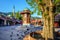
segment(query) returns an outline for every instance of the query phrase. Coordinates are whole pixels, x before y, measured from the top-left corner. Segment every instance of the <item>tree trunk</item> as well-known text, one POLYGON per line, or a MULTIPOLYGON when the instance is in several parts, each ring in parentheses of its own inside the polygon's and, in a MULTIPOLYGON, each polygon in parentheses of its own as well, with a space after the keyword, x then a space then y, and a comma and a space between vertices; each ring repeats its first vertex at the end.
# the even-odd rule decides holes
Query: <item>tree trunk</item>
POLYGON ((50 40, 48 39, 53 40, 54 40, 54 38, 53 31, 54 33, 53 27, 54 17, 52 12, 53 6, 51 0, 49 0, 49 4, 47 4, 48 0, 46 3, 47 7, 45 9, 45 14, 43 11, 43 14, 44 23, 43 32, 43 36, 45 39, 46 40, 50 40), (48 6, 49 8, 49 10, 46 9, 48 6), (44 17, 44 15, 45 15, 45 16, 44 17))
MULTIPOLYGON (((43 4, 38 7, 42 7, 41 10, 42 8, 43 16, 42 14, 43 18, 44 25, 43 28, 43 38, 46 40, 50 40, 48 39, 54 40, 53 33, 53 20, 54 22, 53 17, 54 19, 52 11, 53 7, 53 5, 51 4, 53 4, 51 0, 43 0, 43 4)), ((36 0, 37 4, 39 2, 36 0)))
POLYGON ((51 1, 51 0, 50 1, 49 11, 50 21, 50 38, 54 40, 54 32, 53 34, 54 30, 53 31, 54 27, 53 29, 54 20, 54 13, 52 12, 53 10, 53 6, 54 6, 52 2, 51 1))

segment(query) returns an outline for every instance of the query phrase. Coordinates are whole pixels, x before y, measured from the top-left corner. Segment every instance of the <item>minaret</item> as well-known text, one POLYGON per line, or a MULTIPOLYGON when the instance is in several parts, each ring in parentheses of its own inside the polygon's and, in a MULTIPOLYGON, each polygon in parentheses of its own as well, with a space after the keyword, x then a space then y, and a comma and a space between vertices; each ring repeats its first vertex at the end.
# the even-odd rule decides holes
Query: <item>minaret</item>
POLYGON ((13 6, 13 12, 12 16, 15 17, 15 6, 13 6))

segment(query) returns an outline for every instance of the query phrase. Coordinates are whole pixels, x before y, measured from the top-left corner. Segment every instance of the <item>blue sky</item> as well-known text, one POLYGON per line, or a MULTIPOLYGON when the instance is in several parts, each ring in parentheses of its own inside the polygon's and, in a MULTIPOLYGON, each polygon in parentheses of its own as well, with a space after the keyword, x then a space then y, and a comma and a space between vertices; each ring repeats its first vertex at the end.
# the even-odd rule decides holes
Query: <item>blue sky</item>
MULTIPOLYGON (((31 11, 32 8, 27 4, 26 0, 0 0, 0 12, 12 12, 13 8, 14 5, 15 7, 15 11, 21 11, 26 8, 29 8, 31 11)), ((35 13, 33 16, 37 16, 35 13)))
POLYGON ((15 6, 15 11, 16 11, 20 10, 21 12, 24 8, 28 7, 26 8, 30 8, 30 7, 25 0, 0 0, 0 11, 5 12, 11 12, 13 8, 14 4, 15 6))

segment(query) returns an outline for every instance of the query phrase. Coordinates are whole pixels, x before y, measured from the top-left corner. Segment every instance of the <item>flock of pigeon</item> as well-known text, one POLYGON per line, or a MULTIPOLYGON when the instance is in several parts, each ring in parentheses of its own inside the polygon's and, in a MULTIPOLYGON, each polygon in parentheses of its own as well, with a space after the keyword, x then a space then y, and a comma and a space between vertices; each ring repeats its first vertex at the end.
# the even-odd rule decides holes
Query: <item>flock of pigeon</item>
POLYGON ((24 37, 29 34, 38 30, 42 30, 42 27, 34 27, 33 25, 27 26, 17 25, 19 26, 16 25, 14 26, 10 26, 4 27, 0 27, 0 40, 23 40, 24 37))

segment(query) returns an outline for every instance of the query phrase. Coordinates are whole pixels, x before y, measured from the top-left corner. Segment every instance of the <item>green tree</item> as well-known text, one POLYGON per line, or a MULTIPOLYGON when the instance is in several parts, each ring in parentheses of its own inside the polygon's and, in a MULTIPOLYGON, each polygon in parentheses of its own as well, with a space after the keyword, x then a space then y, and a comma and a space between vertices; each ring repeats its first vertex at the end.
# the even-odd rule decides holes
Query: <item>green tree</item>
POLYGON ((20 13, 19 20, 22 20, 22 15, 20 13))
POLYGON ((34 12, 38 11, 38 15, 39 15, 41 11, 42 13, 42 15, 44 23, 43 32, 43 37, 46 39, 44 40, 48 40, 48 38, 51 39, 55 40, 54 39, 54 37, 53 30, 54 32, 53 28, 54 18, 54 14, 56 10, 56 8, 55 8, 57 3, 60 2, 60 0, 26 0, 29 5, 33 8, 34 8, 34 9, 33 13, 34 12))
POLYGON ((12 11, 11 13, 11 17, 14 17, 14 15, 12 11))
POLYGON ((22 17, 20 13, 18 12, 20 11, 16 12, 15 18, 19 20, 22 20, 22 17))

